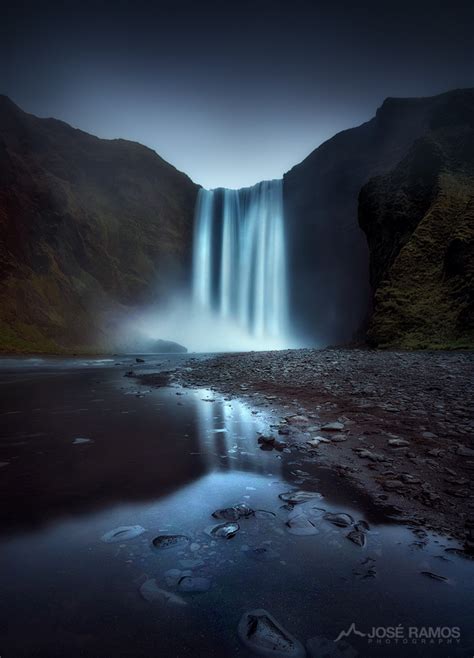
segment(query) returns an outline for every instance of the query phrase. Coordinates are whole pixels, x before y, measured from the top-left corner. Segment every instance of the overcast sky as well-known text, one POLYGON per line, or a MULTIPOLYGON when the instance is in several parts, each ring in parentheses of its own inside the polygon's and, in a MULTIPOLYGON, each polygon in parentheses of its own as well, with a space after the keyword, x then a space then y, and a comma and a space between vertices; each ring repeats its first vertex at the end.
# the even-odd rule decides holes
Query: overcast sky
POLYGON ((369 119, 386 96, 421 96, 474 85, 474 2, 323 2, 277 1, 221 2, 127 2, 43 2, 5 3, 0 24, 0 93, 6 93, 26 111, 42 116, 53 116, 104 138, 122 137, 145 143, 204 187, 238 187, 280 176, 333 134, 369 119))

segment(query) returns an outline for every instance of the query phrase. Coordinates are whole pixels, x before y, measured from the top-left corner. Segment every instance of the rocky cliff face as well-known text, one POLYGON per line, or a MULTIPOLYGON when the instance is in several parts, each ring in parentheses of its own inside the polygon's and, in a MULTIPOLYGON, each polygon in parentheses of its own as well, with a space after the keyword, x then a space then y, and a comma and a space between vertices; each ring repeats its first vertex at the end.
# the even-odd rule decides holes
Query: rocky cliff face
MULTIPOLYGON (((370 255, 365 234, 358 225, 358 198, 361 187, 375 176, 390 172, 406 155, 417 139, 429 134, 434 123, 448 120, 458 122, 470 111, 472 116, 472 90, 461 90, 430 98, 410 99, 387 99, 372 120, 362 126, 340 133, 320 147, 284 176, 284 191, 285 213, 290 226, 292 288, 293 292, 293 316, 299 324, 298 330, 302 336, 323 345, 348 342, 356 336, 362 336, 370 313, 372 296, 369 281, 369 255, 372 263, 372 274, 380 265, 382 258, 373 258, 372 250, 373 242, 369 236, 370 255)), ((414 192, 415 196, 429 194, 424 188, 414 192)), ((391 250, 391 237, 386 236, 388 243, 383 249, 391 250)), ((420 200, 421 205, 429 203, 428 197, 420 200)))
POLYGON ((187 177, 144 146, 123 140, 101 140, 54 119, 39 119, 23 112, 7 98, 0 96, 0 303, 0 350, 33 351, 90 350, 110 349, 117 323, 137 306, 163 299, 173 287, 185 281, 190 261, 194 205, 198 187, 187 177))
MULTIPOLYGON (((361 338, 374 308, 367 335, 373 345, 413 347, 473 345, 472 244, 474 155, 473 138, 474 90, 459 90, 431 98, 386 100, 370 122, 334 136, 284 176, 284 202, 288 231, 293 325, 306 341, 323 345, 349 342, 357 335, 361 338)), ((165 300, 167 295, 188 282, 194 207, 198 186, 148 148, 125 140, 101 140, 53 119, 39 119, 23 112, 8 99, 0 95, 0 351, 94 351, 115 349, 114 334, 121 321, 138 308, 165 300)))
POLYGON ((368 331, 369 342, 375 346, 414 348, 474 347, 474 91, 452 93, 445 101, 434 109, 426 134, 414 143, 405 158, 388 174, 374 178, 361 189, 359 211, 360 224, 367 236, 370 254, 370 277, 374 295, 374 309, 368 331))

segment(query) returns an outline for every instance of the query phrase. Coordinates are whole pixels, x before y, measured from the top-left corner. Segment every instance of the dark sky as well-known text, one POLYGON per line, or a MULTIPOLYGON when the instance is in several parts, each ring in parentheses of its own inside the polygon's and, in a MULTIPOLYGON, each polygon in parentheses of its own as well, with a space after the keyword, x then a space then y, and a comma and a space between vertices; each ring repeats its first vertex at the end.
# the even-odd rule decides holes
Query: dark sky
POLYGON ((474 85, 474 2, 461 2, 317 2, 255 0, 251 2, 187 2, 127 2, 27 2, 4 3, 0 19, 0 92, 6 93, 25 110, 41 116, 54 116, 101 137, 123 137, 143 142, 204 186, 244 186, 266 178, 279 177, 333 133, 368 120, 386 96, 421 96, 474 85))

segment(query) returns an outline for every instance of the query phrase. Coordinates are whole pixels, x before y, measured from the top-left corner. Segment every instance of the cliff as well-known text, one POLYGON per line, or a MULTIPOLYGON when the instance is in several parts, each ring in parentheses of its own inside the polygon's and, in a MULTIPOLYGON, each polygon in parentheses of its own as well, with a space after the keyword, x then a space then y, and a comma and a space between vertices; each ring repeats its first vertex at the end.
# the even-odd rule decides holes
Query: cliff
POLYGON ((473 90, 458 90, 430 98, 408 99, 387 99, 378 110, 374 118, 361 126, 340 133, 320 146, 301 163, 288 172, 284 178, 285 213, 290 226, 290 251, 293 298, 293 317, 297 319, 299 334, 311 342, 318 341, 321 345, 350 342, 355 337, 362 337, 371 313, 373 295, 369 280, 369 260, 372 264, 372 285, 378 285, 373 275, 382 259, 374 256, 372 235, 368 242, 358 222, 358 199, 361 188, 372 178, 392 171, 405 157, 416 141, 429 134, 436 122, 462 123, 467 115, 474 113, 473 90))
POLYGON ((40 119, 25 113, 4 96, 0 96, 0 311, 0 351, 26 351, 99 350, 113 348, 113 335, 118 322, 139 305, 163 299, 169 290, 185 281, 189 265, 194 204, 198 188, 190 179, 163 160, 153 151, 139 144, 123 140, 102 140, 54 119, 40 119))
POLYGON ((426 134, 415 143, 400 163, 386 175, 374 178, 362 188, 359 201, 359 222, 367 236, 370 254, 370 279, 374 294, 374 308, 367 335, 370 344, 383 347, 422 348, 474 348, 474 91, 456 92, 433 113, 426 134))

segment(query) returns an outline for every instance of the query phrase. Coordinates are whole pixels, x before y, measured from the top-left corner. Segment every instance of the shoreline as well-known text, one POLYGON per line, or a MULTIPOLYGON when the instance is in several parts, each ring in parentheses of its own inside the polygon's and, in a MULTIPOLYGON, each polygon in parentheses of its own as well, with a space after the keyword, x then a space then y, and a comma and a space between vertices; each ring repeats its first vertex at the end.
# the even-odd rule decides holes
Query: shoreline
POLYGON ((379 346, 375 347, 364 343, 351 344, 333 345, 322 347, 299 347, 276 350, 243 352, 238 350, 223 352, 198 352, 194 351, 176 352, 122 351, 118 349, 111 351, 97 351, 93 349, 87 350, 78 349, 73 351, 69 350, 59 351, 37 351, 4 349, 0 348, 0 358, 27 357, 58 357, 69 358, 89 356, 94 357, 109 357, 142 355, 155 356, 172 356, 178 354, 187 354, 190 358, 208 355, 218 356, 254 354, 264 354, 278 352, 314 351, 321 352, 328 350, 340 350, 385 353, 397 352, 405 354, 413 354, 417 353, 426 354, 452 353, 459 354, 474 354, 474 347, 466 346, 443 346, 438 348, 432 346, 424 348, 383 347, 379 346))
MULTIPOLYGON (((264 407, 275 419, 271 438, 289 445, 322 468, 328 469, 371 499, 374 505, 395 521, 448 535, 462 542, 468 551, 474 550, 474 484, 470 481, 474 467, 474 443, 471 437, 473 418, 470 403, 474 354, 458 352, 368 352, 364 350, 328 348, 324 350, 307 350, 224 354, 201 360, 191 356, 171 374, 171 379, 185 387, 213 389, 222 394, 242 398, 256 407, 264 407)), ((153 386, 153 374, 137 374, 142 383, 153 386)))

